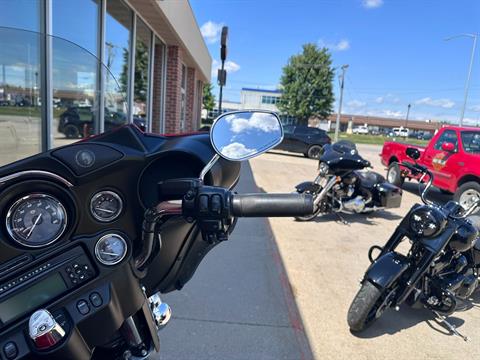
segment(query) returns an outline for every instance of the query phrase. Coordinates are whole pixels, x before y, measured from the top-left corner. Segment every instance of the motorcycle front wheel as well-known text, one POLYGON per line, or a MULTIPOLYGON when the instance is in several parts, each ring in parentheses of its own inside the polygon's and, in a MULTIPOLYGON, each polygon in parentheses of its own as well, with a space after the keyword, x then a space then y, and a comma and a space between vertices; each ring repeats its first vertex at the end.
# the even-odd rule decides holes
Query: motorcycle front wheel
MULTIPOLYGON (((313 219, 319 214, 321 208, 317 207, 316 208, 312 214, 301 216, 297 216, 294 218, 298 221, 309 221, 313 219)), ((305 192, 302 191, 297 191, 297 193, 301 194, 305 192)), ((312 194, 315 201, 316 195, 316 194, 312 194)), ((309 193, 311 192, 306 191, 305 193, 309 193)))
POLYGON ((372 324, 379 316, 378 311, 383 302, 382 297, 382 291, 380 290, 368 281, 365 281, 355 297, 349 309, 347 317, 348 324, 352 332, 360 332, 372 324))

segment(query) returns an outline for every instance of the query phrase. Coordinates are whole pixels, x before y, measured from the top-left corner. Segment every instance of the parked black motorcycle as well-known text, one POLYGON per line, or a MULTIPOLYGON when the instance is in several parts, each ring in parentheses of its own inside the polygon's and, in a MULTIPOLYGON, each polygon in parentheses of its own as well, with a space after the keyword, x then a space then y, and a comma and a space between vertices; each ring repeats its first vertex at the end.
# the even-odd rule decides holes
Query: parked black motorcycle
POLYGON ((376 172, 362 170, 371 166, 370 162, 360 156, 354 144, 348 141, 340 141, 332 145, 325 145, 319 158, 318 175, 314 181, 300 183, 296 187, 296 192, 312 194, 314 198, 315 210, 312 214, 296 217, 297 220, 304 221, 312 220, 320 214, 331 213, 337 214, 344 223, 341 213, 365 213, 381 209, 399 207, 401 202, 402 190, 386 181, 384 177, 376 172))
MULTIPOLYGON (((420 306, 431 310, 448 327, 450 331, 466 340, 446 318, 456 310, 458 299, 467 300, 477 288, 480 263, 480 243, 476 243, 480 224, 480 217, 469 216, 478 208, 478 204, 466 211, 457 202, 449 201, 443 206, 427 201, 425 196, 432 184, 433 175, 427 168, 417 164, 403 163, 414 175, 422 176, 421 181, 429 179, 421 195, 423 203, 414 205, 399 225, 384 247, 374 246, 369 250, 368 256, 372 264, 363 277, 361 288, 355 297, 348 312, 348 324, 353 332, 362 331, 380 317, 387 308, 394 308, 398 310, 400 305, 404 303, 415 307, 420 306), (407 254, 402 254, 398 247, 400 243, 408 238, 412 246, 407 254), (373 255, 375 251, 379 251, 378 257, 373 255)), ((416 148, 407 148, 407 155, 415 161, 420 155, 416 148)))

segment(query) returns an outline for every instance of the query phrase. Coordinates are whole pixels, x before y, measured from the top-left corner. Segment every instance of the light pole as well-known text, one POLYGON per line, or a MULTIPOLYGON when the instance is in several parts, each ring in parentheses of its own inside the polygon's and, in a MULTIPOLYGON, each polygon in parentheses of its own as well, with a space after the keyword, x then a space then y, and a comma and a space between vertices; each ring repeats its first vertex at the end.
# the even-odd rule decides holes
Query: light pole
POLYGON ((470 61, 467 78, 465 85, 464 102, 462 107, 460 116, 459 125, 462 126, 467 102, 469 87, 471 75, 474 59, 478 34, 468 33, 464 33, 466 34, 461 34, 449 37, 443 40, 447 41, 460 37, 469 37, 473 39, 473 43, 470 61))
POLYGON ((227 48, 228 30, 228 26, 223 26, 221 34, 221 52, 220 50, 221 58, 221 69, 218 70, 217 78, 217 82, 219 86, 219 112, 218 116, 222 114, 223 87, 226 85, 226 78, 227 74, 224 68, 225 62, 227 55, 227 48))
POLYGON ((340 119, 341 115, 343 98, 344 82, 345 74, 346 70, 349 66, 350 65, 346 64, 342 66, 341 67, 342 73, 340 76, 340 91, 339 108, 337 114, 335 130, 335 134, 334 141, 337 142, 338 140, 339 131, 340 123, 340 119))
POLYGON ((411 104, 408 104, 407 108, 407 112, 405 122, 405 128, 408 128, 409 113, 410 113, 411 104))

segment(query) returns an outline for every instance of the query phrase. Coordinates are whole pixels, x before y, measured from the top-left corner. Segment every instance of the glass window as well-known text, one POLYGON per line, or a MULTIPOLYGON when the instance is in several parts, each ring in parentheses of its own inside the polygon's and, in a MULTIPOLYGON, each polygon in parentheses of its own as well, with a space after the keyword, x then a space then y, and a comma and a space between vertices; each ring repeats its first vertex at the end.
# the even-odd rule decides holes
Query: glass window
POLYGON ((70 41, 96 55, 98 52, 98 26, 97 26, 99 10, 99 0, 52 0, 52 31, 54 36, 60 37, 70 41))
POLYGON ((153 90, 152 107, 152 131, 160 133, 164 131, 162 124, 163 104, 163 86, 164 66, 165 66, 164 62, 165 46, 158 37, 155 38, 154 61, 154 72, 153 77, 154 81, 152 83, 153 90))
POLYGON ((285 125, 287 126, 283 126, 284 133, 287 134, 293 134, 295 127, 292 125, 285 125))
POLYGON ((0 0, 0 27, 8 27, 28 30, 33 31, 40 31, 40 0, 0 0))
POLYGON ((446 130, 439 138, 435 144, 434 149, 439 150, 443 149, 442 148, 443 143, 453 143, 455 146, 455 151, 457 150, 458 146, 458 140, 456 132, 453 130, 446 130))
POLYGON ((26 157, 41 152, 41 117, 40 78, 41 74, 40 67, 40 48, 41 38, 40 34, 28 31, 6 28, 0 28, 0 37, 2 41, 0 48, 0 166, 26 157))
POLYGON ((151 44, 152 33, 145 23, 141 19, 137 18, 135 63, 134 86, 134 102, 133 109, 134 123, 145 130, 145 122, 149 115, 147 112, 148 108, 147 103, 149 100, 148 88, 149 76, 150 44, 151 44))
POLYGON ((105 130, 109 130, 117 126, 127 123, 127 103, 125 102, 128 85, 129 71, 130 37, 132 21, 132 11, 124 4, 118 0, 108 0, 107 4, 105 44, 105 60, 108 70, 105 81, 106 86, 105 103, 105 120, 104 124, 105 130))
POLYGON ((53 20, 52 29, 55 36, 52 39, 52 71, 53 109, 54 118, 53 127, 53 147, 62 146, 94 133, 95 125, 98 120, 99 111, 98 104, 98 67, 99 61, 95 54, 97 53, 98 22, 98 2, 90 0, 75 0, 66 2, 62 0, 56 0, 52 1, 53 20))
POLYGON ((463 131, 461 132, 461 136, 463 147, 465 152, 476 154, 480 154, 480 131, 463 131))

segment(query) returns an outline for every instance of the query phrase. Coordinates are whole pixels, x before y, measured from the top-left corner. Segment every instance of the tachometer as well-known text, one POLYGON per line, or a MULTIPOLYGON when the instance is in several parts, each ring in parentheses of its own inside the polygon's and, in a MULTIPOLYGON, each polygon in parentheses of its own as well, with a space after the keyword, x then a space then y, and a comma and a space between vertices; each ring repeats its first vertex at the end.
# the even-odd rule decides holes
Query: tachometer
POLYGON ((6 229, 13 240, 22 245, 29 247, 39 247, 48 245, 59 239, 65 231, 67 224, 67 213, 64 207, 60 201, 54 197, 46 194, 37 193, 25 196, 19 199, 9 208, 6 218, 6 229))
POLYGON ((109 222, 115 220, 121 213, 123 209, 123 202, 120 196, 116 193, 112 191, 100 191, 93 196, 90 202, 90 210, 93 217, 97 220, 103 222, 109 222))

